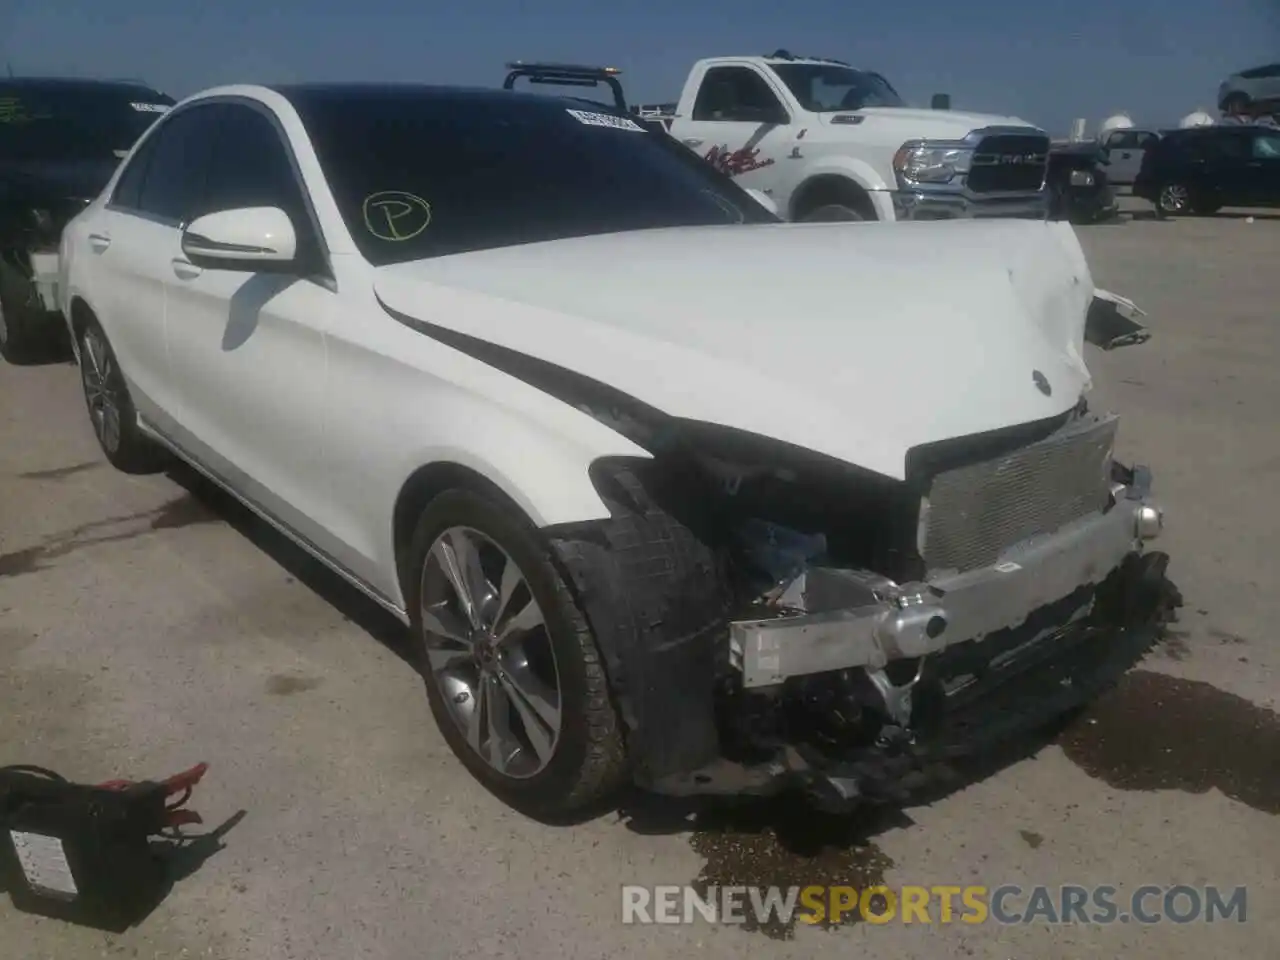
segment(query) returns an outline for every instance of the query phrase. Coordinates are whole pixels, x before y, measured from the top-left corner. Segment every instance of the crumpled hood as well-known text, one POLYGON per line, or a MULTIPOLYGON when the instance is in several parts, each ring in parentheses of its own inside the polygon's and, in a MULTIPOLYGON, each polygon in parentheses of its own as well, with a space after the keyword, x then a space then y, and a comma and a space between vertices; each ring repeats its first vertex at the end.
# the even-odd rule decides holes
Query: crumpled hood
POLYGON ((908 451, 917 445, 1048 418, 1068 411, 1091 384, 1082 353, 1085 320, 1094 290, 1079 242, 1069 224, 1010 220, 885 224, 829 223, 664 229, 531 244, 399 264, 376 270, 375 291, 385 306, 420 321, 515 350, 608 384, 672 416, 720 424, 799 445, 901 480, 908 451))

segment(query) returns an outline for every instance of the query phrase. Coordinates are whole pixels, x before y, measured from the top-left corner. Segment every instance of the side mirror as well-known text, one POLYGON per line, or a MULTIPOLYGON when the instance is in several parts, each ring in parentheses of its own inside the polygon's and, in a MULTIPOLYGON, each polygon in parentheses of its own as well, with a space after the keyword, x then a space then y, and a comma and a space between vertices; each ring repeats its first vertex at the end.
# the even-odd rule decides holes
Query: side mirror
POLYGON ((773 198, 759 189, 755 188, 747 188, 746 192, 752 196, 757 202, 775 216, 779 215, 777 205, 773 198))
POLYGON ((181 249, 192 264, 203 268, 258 272, 291 272, 298 268, 296 234, 290 218, 283 210, 273 207, 251 207, 214 212, 197 218, 187 225, 181 235, 181 249))

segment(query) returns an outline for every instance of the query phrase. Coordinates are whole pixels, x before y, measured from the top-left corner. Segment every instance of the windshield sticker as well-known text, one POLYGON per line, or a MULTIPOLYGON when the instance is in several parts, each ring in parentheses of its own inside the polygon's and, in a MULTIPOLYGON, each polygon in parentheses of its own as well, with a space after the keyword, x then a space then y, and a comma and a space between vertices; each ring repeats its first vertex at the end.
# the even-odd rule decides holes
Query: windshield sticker
POLYGON ((644 133, 646 129, 628 119, 607 114, 572 109, 565 111, 583 124, 644 133))
POLYGON ((24 105, 18 97, 0 97, 0 123, 19 123, 26 122, 31 119, 26 110, 24 105))
POLYGON ((382 191, 369 195, 363 202, 362 211, 366 228, 376 238, 389 242, 404 242, 419 235, 431 224, 432 216, 430 204, 422 198, 410 193, 401 191, 382 191))
POLYGON ((138 102, 131 102, 130 105, 135 111, 142 112, 146 112, 162 114, 168 112, 171 108, 167 105, 154 103, 138 102))
POLYGON ((704 156, 705 160, 720 171, 731 176, 736 176, 775 164, 774 158, 758 159, 759 148, 751 149, 744 148, 734 151, 729 150, 726 145, 712 147, 704 156))

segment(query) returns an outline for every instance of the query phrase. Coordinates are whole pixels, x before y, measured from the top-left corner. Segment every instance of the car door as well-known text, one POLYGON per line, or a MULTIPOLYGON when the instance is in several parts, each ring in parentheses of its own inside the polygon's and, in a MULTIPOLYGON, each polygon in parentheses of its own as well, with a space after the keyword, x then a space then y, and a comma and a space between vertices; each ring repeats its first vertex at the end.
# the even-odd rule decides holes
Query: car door
MULTIPOLYGON (((173 410, 180 444, 253 503, 329 554, 333 545, 325 534, 327 478, 323 463, 326 356, 325 329, 336 303, 336 288, 329 274, 303 276, 195 266, 179 252, 170 265, 165 327, 171 375, 181 386, 173 410)), ((328 264, 322 239, 286 136, 268 107, 250 99, 222 102, 218 136, 196 214, 252 207, 278 207, 290 215, 300 249, 318 253, 317 261, 328 264)))
POLYGON ((1107 142, 1106 153, 1108 162, 1106 171, 1109 181, 1114 184, 1130 185, 1134 182, 1141 167, 1146 150, 1152 145, 1157 138, 1154 134, 1139 131, 1125 130, 1111 133, 1107 142))
POLYGON ((1248 164, 1248 205, 1280 207, 1280 130, 1255 132, 1252 136, 1248 164))
POLYGON ((1223 206, 1235 206, 1250 205, 1254 191, 1250 135, 1249 130, 1227 127, 1208 133, 1205 143, 1207 148, 1206 162, 1204 168, 1205 183, 1201 193, 1206 196, 1216 196, 1216 202, 1223 206))
POLYGON ((781 164, 789 151, 793 136, 790 117, 773 85, 758 71, 750 66, 725 66, 708 68, 702 79, 689 121, 682 124, 679 139, 713 165, 734 177, 745 188, 756 188, 772 196, 783 210, 787 199, 786 170, 781 164))
POLYGON ((213 106, 196 104, 166 116, 151 131, 119 176, 109 199, 86 226, 87 256, 90 260, 91 305, 111 343, 140 415, 163 430, 175 400, 165 345, 164 327, 167 281, 172 275, 171 261, 179 252, 179 226, 199 194, 215 130, 210 122, 213 106))

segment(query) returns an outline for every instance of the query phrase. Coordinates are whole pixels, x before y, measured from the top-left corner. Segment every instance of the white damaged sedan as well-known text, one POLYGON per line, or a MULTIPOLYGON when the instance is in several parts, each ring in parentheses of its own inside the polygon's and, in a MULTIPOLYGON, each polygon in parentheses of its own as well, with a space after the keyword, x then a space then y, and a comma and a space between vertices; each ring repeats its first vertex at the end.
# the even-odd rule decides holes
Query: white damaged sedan
POLYGON ((1142 657, 1172 602, 1163 554, 1147 549, 1163 523, 1146 470, 1113 460, 1117 418, 1087 408, 1086 328, 1112 343, 1145 337, 1128 302, 1094 288, 1077 238, 1067 224, 1005 220, 907 224, 788 224, 669 137, 586 101, 443 88, 337 85, 218 88, 185 100, 150 129, 62 239, 60 289, 93 425, 108 460, 126 472, 161 470, 172 455, 193 465, 410 626, 436 721, 460 760, 499 797, 538 816, 574 815, 630 781, 666 793, 764 793, 795 786, 830 808, 905 796, 933 770, 1068 711, 1142 657))

